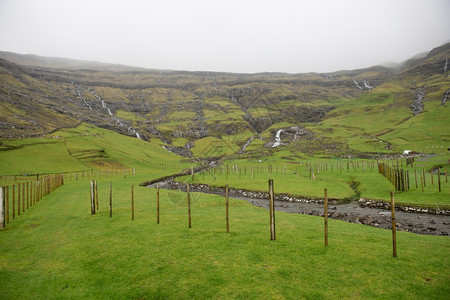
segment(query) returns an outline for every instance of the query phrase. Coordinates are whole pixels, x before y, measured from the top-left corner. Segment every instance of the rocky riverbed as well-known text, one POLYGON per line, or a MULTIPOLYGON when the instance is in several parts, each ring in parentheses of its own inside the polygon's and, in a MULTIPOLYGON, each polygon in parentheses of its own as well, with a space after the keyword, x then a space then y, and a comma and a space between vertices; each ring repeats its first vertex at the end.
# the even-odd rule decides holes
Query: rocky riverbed
MULTIPOLYGON (((362 199, 348 203, 340 203, 334 199, 330 199, 328 207, 328 217, 349 222, 387 229, 391 229, 392 224, 391 219, 391 212, 389 203, 362 199)), ((414 208, 415 207, 396 206, 396 222, 397 230, 411 232, 420 234, 439 235, 447 236, 450 232, 450 211, 446 210, 438 210, 414 208)), ((275 210, 291 213, 305 214, 324 217, 323 199, 300 199, 284 194, 277 194, 275 197, 275 210)), ((229 189, 229 196, 232 198, 243 199, 256 206, 268 209, 268 193, 248 191, 240 189, 229 189)), ((190 185, 190 192, 199 192, 210 194, 225 195, 225 188, 221 187, 213 187, 203 184, 190 185)), ((166 189, 186 191, 186 183, 170 180, 159 182, 159 187, 166 189)), ((156 183, 147 186, 154 187, 156 183)))

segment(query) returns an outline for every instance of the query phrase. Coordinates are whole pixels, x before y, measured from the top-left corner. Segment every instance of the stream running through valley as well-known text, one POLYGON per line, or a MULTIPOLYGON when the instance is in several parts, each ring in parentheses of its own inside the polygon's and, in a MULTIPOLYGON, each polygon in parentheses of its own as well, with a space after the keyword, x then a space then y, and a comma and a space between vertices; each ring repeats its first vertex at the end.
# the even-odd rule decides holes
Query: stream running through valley
MULTIPOLYGON (((372 201, 362 200, 339 204, 338 201, 330 199, 328 206, 328 214, 329 218, 360 224, 387 229, 391 229, 391 210, 384 204, 370 202, 372 201)), ((450 231, 450 218, 449 211, 434 211, 434 213, 424 210, 417 211, 413 208, 404 208, 400 209, 396 208, 396 218, 397 230, 421 234, 438 235, 442 235, 447 236, 450 231)), ((290 213, 304 214, 322 217, 324 216, 323 199, 314 200, 308 199, 301 199, 282 194, 275 194, 275 210, 290 213)), ((229 198, 244 200, 255 206, 269 209, 268 197, 268 193, 264 192, 256 192, 229 188, 229 198)), ((204 184, 190 184, 190 191, 195 192, 225 196, 225 187, 214 187, 204 184)), ((186 183, 176 181, 172 179, 167 179, 158 182, 160 188, 164 189, 186 191, 186 183)), ((149 187, 156 187, 156 180, 154 183, 147 185, 149 187)))

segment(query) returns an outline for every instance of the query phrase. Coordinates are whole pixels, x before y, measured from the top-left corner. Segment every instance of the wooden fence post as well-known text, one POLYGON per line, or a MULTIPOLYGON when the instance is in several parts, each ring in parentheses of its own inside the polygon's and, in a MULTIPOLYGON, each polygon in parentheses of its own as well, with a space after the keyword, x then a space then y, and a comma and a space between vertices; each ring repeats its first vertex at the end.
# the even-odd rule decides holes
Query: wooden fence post
POLYGON ((30 207, 34 206, 33 205, 33 197, 34 199, 33 195, 34 197, 33 188, 33 182, 31 182, 30 185, 30 207))
POLYGON ((22 183, 22 212, 25 212, 25 183, 22 183))
POLYGON ((423 193, 424 191, 424 180, 423 175, 424 174, 420 173, 421 179, 421 189, 423 193))
POLYGON ((406 170, 406 190, 409 191, 410 189, 410 183, 409 170, 406 170))
POLYGON ((37 202, 39 202, 41 198, 41 181, 37 181, 37 202))
POLYGON ((16 192, 15 191, 16 189, 14 183, 12 186, 12 218, 15 219, 15 196, 16 192))
POLYGON ((6 204, 5 203, 5 189, 4 187, 0 187, 0 228, 2 228, 6 226, 5 209, 6 204))
POLYGON ((97 182, 98 181, 94 180, 95 194, 96 209, 98 212, 99 208, 98 199, 98 193, 97 182))
POLYGON ((91 215, 95 214, 95 194, 94 183, 91 179, 90 184, 90 192, 91 208, 91 215))
POLYGON ((20 199, 21 189, 21 185, 19 182, 17 185, 18 189, 17 196, 17 214, 19 217, 20 213, 20 199))
POLYGON ((6 214, 6 223, 9 223, 10 222, 9 217, 9 186, 6 186, 5 189, 5 200, 6 206, 5 204, 6 214))
POLYGON ((112 185, 110 181, 109 184, 109 198, 110 214, 110 219, 112 216, 112 185))
POLYGON ((131 219, 134 220, 134 185, 132 181, 131 186, 131 219))
POLYGON ((274 192, 273 179, 269 179, 268 184, 269 182, 269 202, 270 222, 270 226, 271 240, 275 240, 276 239, 275 224, 275 218, 274 199, 274 192))
POLYGON ((448 183, 448 179, 446 178, 448 178, 447 173, 448 175, 447 170, 447 166, 445 169, 445 179, 446 183, 448 183))
POLYGON ((328 247, 328 212, 327 208, 328 202, 327 189, 324 189, 324 225, 325 243, 325 247, 328 247))
POLYGON ((33 202, 34 206, 38 201, 37 198, 38 200, 38 181, 35 181, 34 184, 34 201, 33 199, 34 203, 33 202))
POLYGON ((397 253, 396 236, 396 228, 395 211, 394 196, 394 192, 391 191, 390 193, 391 201, 391 209, 392 227, 392 232, 393 250, 393 257, 397 257, 397 253))
POLYGON ((191 227, 191 206, 190 197, 189 188, 189 184, 186 185, 187 189, 187 197, 188 211, 189 227, 190 229, 191 227))
POLYGON ((28 210, 30 206, 29 203, 29 182, 26 182, 26 190, 27 190, 26 195, 26 199, 27 199, 26 203, 26 207, 28 210))
POLYGON ((413 170, 415 171, 415 184, 417 190, 418 188, 417 173, 417 169, 413 170))
POLYGON ((438 168, 438 189, 440 193, 441 191, 441 185, 440 172, 440 168, 438 168))
POLYGON ((157 183, 156 186, 156 196, 157 212, 157 224, 161 223, 160 222, 160 202, 159 187, 159 183, 157 183))
POLYGON ((229 194, 228 196, 229 192, 228 183, 225 188, 226 207, 226 232, 229 233, 229 194))

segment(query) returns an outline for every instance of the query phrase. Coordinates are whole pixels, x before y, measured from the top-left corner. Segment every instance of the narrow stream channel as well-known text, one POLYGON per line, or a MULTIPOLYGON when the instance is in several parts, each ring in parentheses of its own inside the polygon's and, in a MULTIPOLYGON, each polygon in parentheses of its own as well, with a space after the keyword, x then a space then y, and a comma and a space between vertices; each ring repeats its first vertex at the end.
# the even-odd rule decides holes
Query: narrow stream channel
MULTIPOLYGON (((370 207, 366 205, 366 201, 354 201, 350 203, 339 204, 334 200, 330 200, 328 208, 328 214, 329 218, 386 229, 391 229, 391 213, 390 209, 370 207)), ((447 236, 450 231, 450 216, 442 214, 419 213, 415 212, 408 212, 396 209, 397 230, 411 232, 420 234, 439 235, 443 235, 447 236)), ((320 217, 324 216, 323 200, 318 200, 298 199, 284 195, 276 195, 275 208, 277 211, 281 211, 289 213, 306 214, 320 217)), ((268 194, 263 192, 251 192, 239 189, 229 189, 230 198, 248 201, 252 205, 268 209, 268 194)), ((195 192, 225 196, 225 189, 222 187, 213 187, 203 184, 190 185, 190 191, 195 192)), ((158 182, 160 188, 164 189, 186 191, 186 184, 172 179, 168 179, 163 181, 158 182)), ((156 183, 152 183, 146 187, 156 187, 156 183)))

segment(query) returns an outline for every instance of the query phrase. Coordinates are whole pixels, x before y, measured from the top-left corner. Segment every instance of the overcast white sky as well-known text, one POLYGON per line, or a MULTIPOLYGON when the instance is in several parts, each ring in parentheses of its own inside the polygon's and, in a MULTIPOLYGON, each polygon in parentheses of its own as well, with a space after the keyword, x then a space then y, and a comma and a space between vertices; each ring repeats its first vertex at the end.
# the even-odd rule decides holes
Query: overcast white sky
POLYGON ((108 0, 0 0, 0 50, 20 53, 71 58, 123 64, 160 69, 247 72, 279 71, 292 73, 311 72, 324 72, 367 67, 389 61, 400 62, 418 53, 426 51, 450 41, 450 0, 281 0, 159 0, 128 0, 124 1, 108 0))

